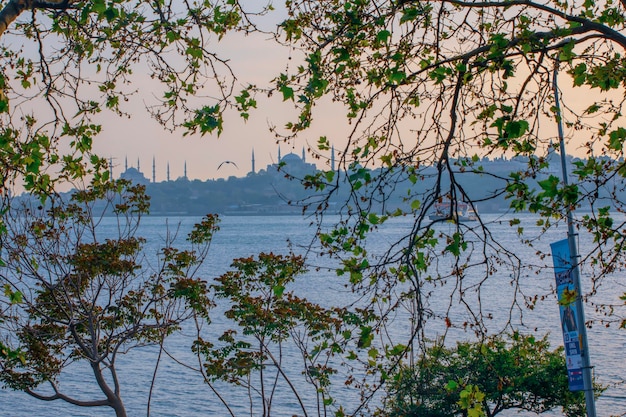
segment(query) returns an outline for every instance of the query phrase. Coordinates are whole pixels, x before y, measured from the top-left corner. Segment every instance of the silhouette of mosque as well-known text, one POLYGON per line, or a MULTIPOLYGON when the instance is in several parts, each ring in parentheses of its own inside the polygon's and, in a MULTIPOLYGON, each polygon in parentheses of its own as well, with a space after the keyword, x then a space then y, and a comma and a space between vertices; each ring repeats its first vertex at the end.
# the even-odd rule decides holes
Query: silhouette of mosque
MULTIPOLYGON (((277 163, 267 165, 266 172, 270 173, 282 171, 297 177, 309 173, 315 172, 317 168, 314 164, 306 162, 306 156, 304 148, 302 150, 302 156, 300 157, 294 153, 289 153, 281 157, 281 151, 279 146, 278 151, 277 163)), ((251 173, 256 174, 254 162, 254 150, 252 156, 252 169, 251 173)))
MULTIPOLYGON (((281 151, 279 146, 277 160, 278 162, 267 165, 265 170, 256 171, 254 150, 252 150, 251 163, 251 170, 248 175, 253 174, 282 172, 297 177, 315 172, 317 168, 314 164, 306 162, 306 154, 303 147, 301 157, 292 152, 281 157, 281 151)), ((152 179, 147 178, 140 168, 140 162, 138 158, 136 167, 128 166, 128 158, 125 158, 124 171, 120 174, 119 178, 129 180, 135 183, 145 185, 151 183, 156 183, 156 160, 153 156, 152 163, 152 179)), ((176 180, 188 180, 187 173, 187 163, 185 160, 183 176, 176 180)), ((166 169, 166 182, 171 181, 170 174, 170 165, 168 161, 166 169)), ((109 173, 111 178, 114 178, 112 157, 109 161, 109 173)), ((333 147, 331 158, 331 168, 334 169, 334 149, 333 147)))
MULTIPOLYGON (((303 187, 300 180, 319 171, 315 164, 307 162, 305 148, 300 155, 290 152, 283 156, 279 147, 276 162, 257 170, 254 149, 251 153, 251 169, 246 175, 202 180, 190 180, 187 176, 187 165, 185 161, 183 175, 172 181, 170 174, 170 163, 167 163, 166 180, 157 181, 156 158, 152 158, 152 174, 151 179, 141 171, 139 159, 136 166, 130 167, 126 158, 123 173, 114 176, 112 159, 110 163, 110 177, 127 179, 146 186, 148 194, 151 198, 151 214, 161 214, 202 215, 208 212, 231 214, 302 214, 303 207, 319 198, 315 193, 324 192, 313 187, 303 187)), ((503 189, 503 179, 510 173, 528 168, 528 160, 518 157, 512 159, 502 158, 490 159, 486 157, 478 162, 480 169, 465 171, 466 175, 457 179, 471 198, 481 200, 480 212, 497 212, 510 209, 510 203, 503 192, 494 195, 493 190, 503 189), (496 175, 482 176, 483 166, 485 171, 496 175)), ((422 176, 419 181, 411 181, 402 170, 386 190, 382 199, 374 202, 377 206, 373 210, 385 210, 390 207, 404 207, 409 211, 407 195, 422 195, 433 187, 437 172, 436 166, 426 166, 421 172, 422 176)), ((339 207, 355 190, 349 180, 349 171, 337 174, 341 181, 329 200, 330 207, 339 207)), ((555 168, 559 167, 555 151, 545 156, 555 168)), ((331 148, 329 163, 331 169, 336 172, 342 168, 335 169, 334 148, 331 148)), ((538 171, 537 181, 548 177, 553 171, 538 171)), ((385 167, 372 169, 373 175, 385 167)), ((369 189, 365 188, 359 192, 367 193, 369 189)))
MULTIPOLYGON (((140 169, 140 162, 138 158, 137 163, 137 167, 129 167, 127 158, 125 158, 125 167, 124 171, 120 174, 120 178, 128 180, 134 183, 143 185, 147 184, 151 181, 143 175, 140 169)), ((110 159, 109 164, 109 173, 111 178, 113 178, 113 166, 112 159, 110 159)), ((154 165, 154 159, 153 162, 154 165)))

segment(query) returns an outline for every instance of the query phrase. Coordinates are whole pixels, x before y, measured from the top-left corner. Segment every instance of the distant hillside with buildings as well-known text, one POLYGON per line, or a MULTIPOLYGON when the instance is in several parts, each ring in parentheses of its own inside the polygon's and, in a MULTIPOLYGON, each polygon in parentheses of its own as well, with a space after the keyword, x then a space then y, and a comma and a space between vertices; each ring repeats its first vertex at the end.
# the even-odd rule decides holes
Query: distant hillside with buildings
MULTIPOLYGON (((277 162, 257 171, 253 152, 251 160, 252 170, 242 177, 231 176, 227 179, 193 180, 187 178, 186 163, 183 176, 171 180, 169 163, 167 167, 167 180, 156 183, 156 162, 152 160, 152 179, 148 178, 140 169, 139 160, 136 167, 125 165, 120 177, 146 186, 147 193, 151 198, 151 215, 203 215, 207 213, 234 214, 263 214, 268 215, 291 214, 301 214, 305 204, 315 207, 322 199, 322 195, 316 195, 314 190, 305 188, 298 180, 317 172, 317 166, 306 161, 304 149, 301 156, 291 152, 281 157, 279 149, 277 162)), ((458 180, 478 207, 481 212, 494 212, 506 210, 510 204, 501 192, 507 178, 512 171, 527 169, 527 160, 520 158, 509 159, 501 158, 491 160, 487 158, 477 162, 483 173, 466 171, 459 163, 458 180)), ((427 167, 420 171, 420 179, 414 183, 402 172, 395 174, 395 181, 379 196, 374 196, 374 211, 394 210, 399 207, 407 209, 410 203, 406 196, 426 192, 433 186, 437 172, 434 167, 427 167)), ((552 175, 560 177, 560 159, 557 153, 548 156, 550 170, 543 169, 533 181, 552 175)), ((347 183, 342 189, 341 185, 330 202, 329 211, 346 209, 342 205, 348 196, 349 188, 347 183)), ((334 170, 334 152, 330 163, 334 170)), ((374 177, 378 170, 370 171, 374 177)), ((368 190, 364 188, 364 195, 368 190)))
POLYGON ((203 215, 207 213, 238 214, 278 214, 301 213, 303 208, 295 203, 311 196, 310 190, 306 191, 299 182, 290 178, 300 178, 317 173, 317 167, 311 163, 307 163, 304 148, 301 157, 292 152, 282 156, 279 149, 277 162, 257 171, 255 165, 254 152, 251 159, 252 170, 242 177, 231 176, 227 179, 192 180, 187 177, 187 168, 185 163, 183 176, 174 179, 170 178, 170 168, 168 163, 166 181, 156 182, 156 161, 152 160, 152 180, 141 171, 138 160, 137 167, 125 165, 124 171, 118 177, 146 186, 147 193, 151 198, 151 214, 203 215))

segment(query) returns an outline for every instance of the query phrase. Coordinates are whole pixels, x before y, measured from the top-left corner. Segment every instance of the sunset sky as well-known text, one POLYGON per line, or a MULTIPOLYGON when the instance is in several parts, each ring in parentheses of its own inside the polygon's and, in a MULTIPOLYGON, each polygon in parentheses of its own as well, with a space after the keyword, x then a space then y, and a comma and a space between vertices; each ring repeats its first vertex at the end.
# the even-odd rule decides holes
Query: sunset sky
MULTIPOLYGON (((233 111, 227 115, 222 135, 211 134, 183 136, 184 131, 169 132, 149 117, 145 108, 146 104, 154 103, 161 95, 146 72, 142 78, 141 68, 136 68, 131 88, 140 90, 123 109, 133 115, 129 120, 104 111, 99 121, 103 126, 103 131, 94 142, 94 148, 100 156, 113 159, 115 178, 124 170, 126 160, 129 166, 136 167, 139 160, 141 171, 152 180, 152 160, 156 160, 156 181, 166 180, 168 162, 170 169, 170 178, 175 179, 183 175, 186 162, 188 179, 204 180, 232 176, 243 177, 251 170, 251 155, 254 150, 257 171, 277 161, 279 145, 282 156, 290 152, 301 155, 302 149, 315 148, 320 135, 324 135, 340 151, 350 128, 346 120, 346 110, 327 101, 315 107, 315 118, 313 126, 293 142, 278 144, 274 134, 270 130, 270 126, 283 127, 286 122, 297 120, 297 115, 292 102, 283 102, 280 94, 274 94, 270 99, 261 93, 255 97, 258 102, 258 109, 250 111, 250 119, 246 122, 233 111), (217 169, 223 161, 233 161, 237 166, 226 164, 217 169)), ((301 53, 279 45, 266 34, 256 34, 248 36, 228 34, 221 42, 209 45, 210 49, 218 52, 227 59, 238 77, 237 92, 252 83, 261 88, 271 86, 271 81, 288 67, 293 73, 302 59, 301 53)), ((274 32, 277 24, 285 18, 284 12, 276 11, 261 21, 263 29, 274 32)), ((570 103, 587 103, 588 99, 581 88, 574 92, 570 89, 566 96, 570 103), (579 95, 578 101, 573 94, 579 95)), ((307 152, 307 162, 312 162, 322 169, 330 165, 323 159, 316 160, 307 152)), ((566 90, 571 84, 571 78, 563 73, 560 79, 561 84, 566 90)), ((552 123, 546 130, 547 137, 556 137, 556 125, 552 123)), ((568 153, 577 154, 573 147, 568 149, 568 153)), ((323 157, 330 159, 330 152, 323 157)), ((213 101, 201 104, 213 105, 213 101)))
MULTIPOLYGON (((149 80, 136 76, 134 84, 142 90, 128 105, 133 115, 131 119, 122 119, 110 114, 102 119, 103 132, 94 142, 94 147, 101 156, 113 159, 115 178, 123 171, 126 158, 129 166, 136 167, 139 159, 141 171, 152 180, 152 161, 154 156, 156 163, 156 182, 166 180, 166 166, 170 164, 170 178, 175 179, 183 175, 184 166, 186 161, 188 178, 202 180, 231 176, 244 177, 251 169, 251 154, 254 149, 257 170, 263 169, 269 164, 276 163, 279 146, 282 155, 293 152, 300 156, 303 148, 316 145, 321 130, 312 129, 294 142, 278 144, 274 134, 269 130, 270 126, 283 127, 286 122, 295 120, 297 116, 292 103, 284 103, 280 94, 275 94, 269 99, 263 94, 257 95, 258 109, 250 111, 250 119, 246 122, 233 111, 226 118, 223 132, 219 137, 215 134, 183 136, 184 131, 168 132, 150 118, 145 109, 145 102, 153 99, 149 80), (235 162, 239 168, 227 164, 217 170, 220 163, 227 160, 235 162)), ((227 58, 239 78, 236 92, 253 83, 259 87, 269 86, 271 80, 285 70, 288 64, 292 70, 301 58, 298 53, 278 45, 265 34, 245 36, 241 35, 227 36, 218 44, 209 46, 227 58)), ((343 110, 319 108, 321 123, 326 127, 346 124, 343 110)), ((274 11, 274 17, 265 21, 265 29, 275 30, 276 25, 284 16, 274 11)), ((324 133, 330 135, 343 129, 324 129, 324 133)), ((308 160, 323 168, 324 161, 315 161, 307 155, 308 160)))

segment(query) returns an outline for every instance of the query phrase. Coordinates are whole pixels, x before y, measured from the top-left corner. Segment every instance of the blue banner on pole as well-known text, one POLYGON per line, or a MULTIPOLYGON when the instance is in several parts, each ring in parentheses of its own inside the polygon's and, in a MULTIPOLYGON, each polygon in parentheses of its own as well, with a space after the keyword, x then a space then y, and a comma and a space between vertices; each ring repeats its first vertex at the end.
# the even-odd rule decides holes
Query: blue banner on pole
POLYGON ((568 376, 569 385, 570 391, 577 391, 584 390, 584 384, 582 367, 583 363, 581 353, 581 341, 577 323, 575 303, 579 298, 572 274, 573 266, 572 266, 568 239, 564 239, 553 243, 551 245, 556 281, 557 298, 560 310, 561 324, 563 335, 568 376))

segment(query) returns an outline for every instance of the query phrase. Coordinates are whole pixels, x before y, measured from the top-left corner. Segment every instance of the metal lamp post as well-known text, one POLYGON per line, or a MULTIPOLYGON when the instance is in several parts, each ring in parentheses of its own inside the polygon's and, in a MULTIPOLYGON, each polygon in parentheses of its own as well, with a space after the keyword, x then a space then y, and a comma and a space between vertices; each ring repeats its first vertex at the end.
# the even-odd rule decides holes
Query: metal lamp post
MULTIPOLYGON (((567 221, 568 229, 567 238, 570 257, 569 262, 571 270, 571 277, 574 288, 577 294, 575 304, 580 352, 583 382, 586 404, 587 417, 596 417, 595 400, 593 388, 592 373, 592 368, 590 360, 586 329, 579 270, 579 257, 575 238, 576 234, 574 227, 572 211, 569 207, 567 210, 567 221)), ((557 61, 554 72, 553 79, 553 84, 555 99, 555 106, 557 115, 562 175, 564 185, 568 187, 568 176, 566 155, 558 87, 557 85, 558 61, 557 61)))

